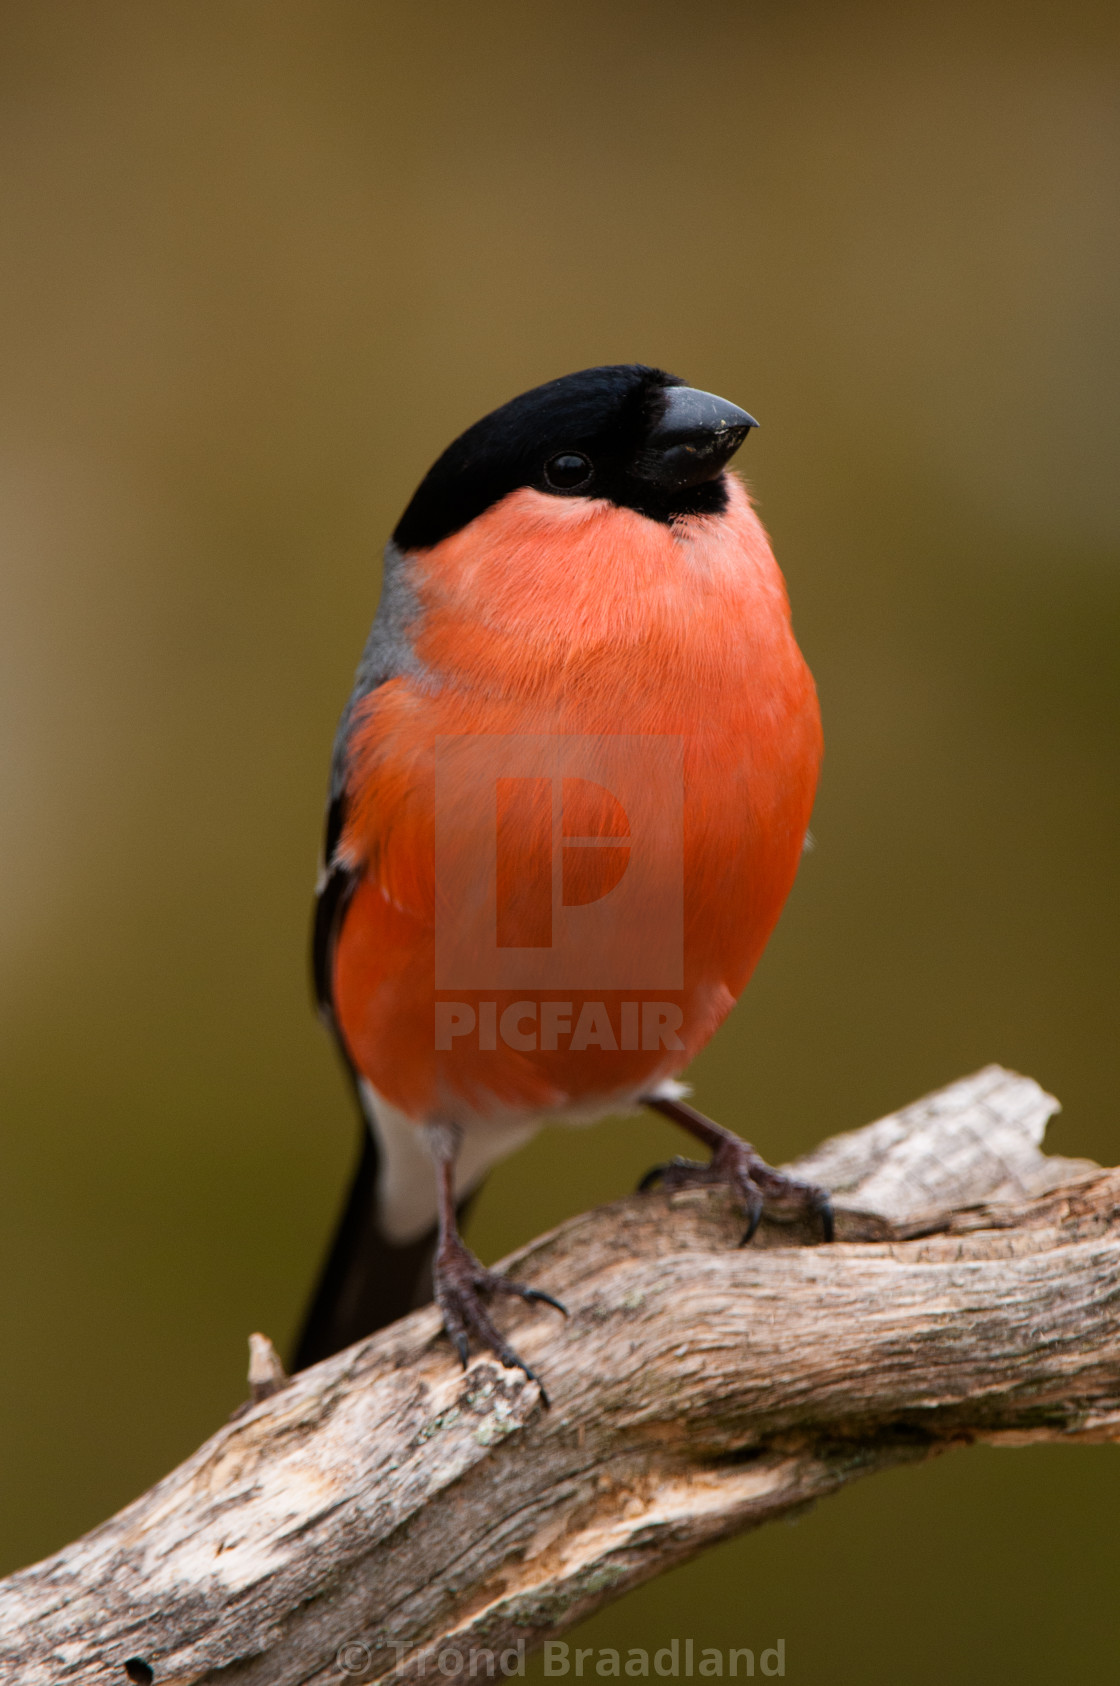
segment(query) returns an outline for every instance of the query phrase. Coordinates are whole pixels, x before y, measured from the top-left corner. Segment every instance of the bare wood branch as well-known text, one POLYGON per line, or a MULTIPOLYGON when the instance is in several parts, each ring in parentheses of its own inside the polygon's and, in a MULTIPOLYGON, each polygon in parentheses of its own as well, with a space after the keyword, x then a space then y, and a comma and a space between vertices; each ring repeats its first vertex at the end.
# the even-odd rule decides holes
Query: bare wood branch
POLYGON ((279 1391, 285 1386, 288 1379, 281 1360, 272 1342, 267 1336, 257 1332, 249 1336, 250 1359, 248 1377, 251 1403, 258 1403, 279 1391))
POLYGON ((140 1680, 262 1686, 432 1672, 440 1650, 532 1648, 631 1587, 729 1534, 787 1514, 862 1475, 969 1441, 1120 1440, 1120 1171, 1042 1156, 1038 1145, 1056 1103, 1031 1081, 992 1067, 876 1124, 828 1142, 796 1168, 836 1191, 838 1244, 813 1247, 798 1231, 765 1224, 754 1246, 737 1249, 739 1220, 718 1190, 632 1198, 572 1220, 507 1262, 521 1277, 563 1297, 573 1316, 509 1311, 519 1349, 546 1376, 555 1405, 543 1411, 535 1384, 482 1358, 461 1374, 429 1308, 285 1384, 261 1346, 255 1384, 280 1389, 248 1406, 157 1487, 82 1540, 0 1585, 0 1677, 31 1686, 140 1680))

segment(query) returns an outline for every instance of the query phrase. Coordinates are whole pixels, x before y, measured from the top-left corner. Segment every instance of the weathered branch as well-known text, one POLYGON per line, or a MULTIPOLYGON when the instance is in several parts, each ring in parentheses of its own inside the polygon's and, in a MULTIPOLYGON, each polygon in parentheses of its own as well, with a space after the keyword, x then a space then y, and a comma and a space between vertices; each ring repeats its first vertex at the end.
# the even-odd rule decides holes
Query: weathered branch
MULTIPOLYGON (((571 1319, 501 1306, 519 1348, 547 1379, 554 1407, 543 1411, 535 1384, 482 1358, 461 1374, 428 1308, 254 1402, 158 1486, 84 1539, 0 1585, 0 1677, 30 1686, 154 1679, 159 1684, 218 1680, 252 1686, 430 1672, 440 1650, 532 1646, 714 1540, 780 1516, 865 1474, 972 1440, 1120 1439, 1120 1171, 1043 1157, 1037 1146, 1055 1103, 1030 1081, 992 1067, 877 1124, 826 1143, 797 1169, 836 1191, 838 1244, 818 1247, 794 1231, 766 1224, 750 1249, 736 1248, 740 1220, 717 1191, 635 1197, 572 1220, 508 1261, 521 1277, 563 1297, 571 1319)), ((280 1380, 262 1348, 254 1377, 258 1394, 280 1380)))

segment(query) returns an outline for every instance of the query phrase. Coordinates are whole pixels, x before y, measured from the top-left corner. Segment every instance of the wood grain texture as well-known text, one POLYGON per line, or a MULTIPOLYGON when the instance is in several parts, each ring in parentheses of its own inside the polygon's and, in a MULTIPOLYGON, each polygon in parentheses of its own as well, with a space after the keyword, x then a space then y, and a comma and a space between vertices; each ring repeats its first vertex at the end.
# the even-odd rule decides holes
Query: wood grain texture
POLYGON ((633 1586, 728 1535, 787 1514, 861 1476, 971 1441, 1120 1440, 1120 1171, 1043 1156, 1038 1145, 1056 1103, 1028 1079, 991 1067, 884 1120, 828 1142, 794 1168, 835 1190, 838 1242, 820 1247, 795 1228, 765 1224, 752 1247, 737 1247, 741 1222, 720 1190, 634 1197, 576 1218, 509 1259, 506 1267, 566 1301, 570 1319, 502 1303, 503 1324, 550 1387, 554 1408, 542 1410, 537 1385, 480 1357, 462 1374, 427 1308, 252 1402, 164 1481, 84 1539, 0 1584, 0 1678, 33 1686, 125 1682, 144 1663, 158 1684, 208 1681, 253 1686, 434 1674, 440 1650, 457 1649, 468 1675, 471 1648, 532 1648, 633 1586))

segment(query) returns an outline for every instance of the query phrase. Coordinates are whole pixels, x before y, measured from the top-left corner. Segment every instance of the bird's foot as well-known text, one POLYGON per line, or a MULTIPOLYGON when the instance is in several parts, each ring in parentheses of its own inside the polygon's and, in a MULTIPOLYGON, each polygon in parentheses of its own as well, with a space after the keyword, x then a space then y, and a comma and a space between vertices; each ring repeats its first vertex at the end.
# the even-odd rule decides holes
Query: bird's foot
POLYGON ((491 1351, 504 1366, 521 1369, 540 1389, 542 1403, 547 1407, 550 1402, 541 1380, 507 1342, 493 1323, 483 1300, 490 1295, 513 1296, 534 1304, 547 1304, 567 1316, 567 1310, 559 1301, 543 1291, 531 1288, 485 1268, 456 1235, 443 1239, 433 1262, 435 1299, 442 1315, 444 1329, 456 1350, 464 1369, 468 1365, 471 1333, 481 1346, 491 1351))
POLYGON ((639 1183, 639 1191, 657 1185, 669 1191, 713 1184, 729 1184, 746 1214, 747 1227, 739 1245, 746 1245, 752 1238, 764 1213, 788 1220, 807 1212, 818 1220, 824 1242, 832 1242, 834 1230, 831 1197, 825 1189, 792 1177, 769 1166, 747 1142, 723 1130, 707 1164, 678 1157, 667 1164, 653 1167, 639 1183))

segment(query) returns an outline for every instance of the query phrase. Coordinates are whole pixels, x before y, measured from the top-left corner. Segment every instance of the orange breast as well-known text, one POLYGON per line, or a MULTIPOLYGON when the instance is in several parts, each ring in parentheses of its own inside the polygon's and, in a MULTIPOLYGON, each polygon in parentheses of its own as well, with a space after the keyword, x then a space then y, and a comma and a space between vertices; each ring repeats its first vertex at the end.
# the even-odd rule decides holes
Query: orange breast
POLYGON ((363 874, 336 947, 336 1016, 354 1062, 380 1093, 416 1120, 596 1107, 680 1071, 714 1031, 746 984, 777 918, 797 869, 816 785, 822 743, 814 684, 793 638, 784 584, 741 484, 732 478, 729 511, 672 529, 611 506, 520 491, 412 563, 419 611, 413 644, 430 677, 394 679, 367 698, 353 725, 349 818, 342 849, 363 874))

